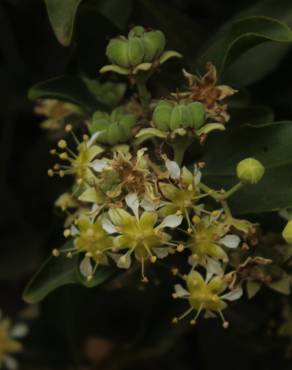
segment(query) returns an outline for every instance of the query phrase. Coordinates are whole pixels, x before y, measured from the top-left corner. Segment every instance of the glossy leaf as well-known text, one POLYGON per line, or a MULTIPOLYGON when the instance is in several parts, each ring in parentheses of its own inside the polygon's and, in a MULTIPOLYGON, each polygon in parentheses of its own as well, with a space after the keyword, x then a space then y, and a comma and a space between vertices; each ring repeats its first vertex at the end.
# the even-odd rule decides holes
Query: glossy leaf
POLYGON ((292 43, 292 32, 288 26, 275 19, 262 16, 254 16, 234 21, 230 26, 221 39, 216 41, 202 56, 199 61, 199 66, 203 69, 207 61, 211 61, 216 66, 221 76, 226 67, 232 64, 247 51, 258 45, 268 41, 283 43, 292 43))
POLYGON ((266 172, 262 180, 257 185, 247 185, 230 199, 230 203, 235 213, 256 213, 277 210, 292 206, 292 148, 290 140, 292 136, 292 121, 286 121, 262 125, 243 125, 227 129, 225 133, 218 133, 208 138, 205 149, 206 153, 203 159, 206 163, 206 167, 203 172, 203 181, 217 188, 229 188, 238 182, 235 175, 237 162, 247 157, 253 157, 261 161, 266 168, 266 172))
MULTIPOLYGON (((78 260, 78 257, 76 256, 72 258, 67 258, 63 256, 56 257, 50 256, 44 263, 31 279, 24 291, 23 296, 24 301, 28 303, 33 304, 37 303, 44 299, 49 293, 61 286, 71 284, 78 282, 78 277, 76 268, 78 260)), ((70 248, 72 242, 67 242, 62 249, 70 248)))
POLYGON ((49 18, 51 25, 58 40, 63 46, 69 46, 71 42, 73 33, 75 19, 78 7, 82 0, 44 0, 46 5, 49 18))
POLYGON ((105 109, 105 105, 97 101, 94 96, 89 90, 85 83, 80 79, 76 77, 70 76, 61 76, 52 79, 41 82, 33 86, 29 91, 28 95, 29 99, 33 100, 45 98, 58 99, 64 101, 70 102, 79 106, 86 110, 90 110, 105 109))
MULTIPOLYGON (((39 302, 45 298, 49 293, 62 286, 70 284, 80 284, 88 288, 94 287, 101 284, 110 277, 114 273, 114 269, 110 267, 104 267, 102 266, 97 269, 92 280, 89 283, 84 276, 80 273, 79 264, 80 266, 80 258, 76 255, 71 258, 67 258, 64 253, 57 257, 49 257, 31 279, 24 291, 23 298, 27 303, 34 304, 39 302)), ((61 249, 61 251, 72 247, 72 241, 68 241, 61 249)))

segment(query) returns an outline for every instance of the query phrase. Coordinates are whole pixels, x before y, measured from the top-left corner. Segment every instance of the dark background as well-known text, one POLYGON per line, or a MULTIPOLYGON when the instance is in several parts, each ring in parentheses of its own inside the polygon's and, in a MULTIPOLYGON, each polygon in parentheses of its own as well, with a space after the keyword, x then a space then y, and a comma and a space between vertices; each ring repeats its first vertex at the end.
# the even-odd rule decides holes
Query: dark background
MULTIPOLYGON (((78 287, 61 288, 52 294, 39 306, 39 316, 29 321, 31 329, 20 358, 20 369, 141 369, 193 369, 208 370, 215 367, 230 369, 291 369, 291 361, 285 358, 287 340, 280 339, 274 334, 272 317, 277 321, 279 314, 277 305, 280 301, 279 295, 262 293, 257 300, 250 303, 243 302, 240 308, 230 314, 235 323, 229 331, 223 331, 218 322, 210 321, 199 324, 196 329, 190 329, 187 323, 183 323, 174 328, 169 324, 172 316, 179 307, 168 308, 171 280, 162 292, 158 286, 142 291, 134 284, 118 290, 113 288, 88 290, 78 287), (106 354, 109 359, 101 361, 106 354)), ((0 0, 0 6, 0 171, 1 177, 0 210, 0 306, 6 315, 17 318, 26 307, 21 297, 23 289, 29 278, 48 254, 62 240, 62 217, 53 207, 54 201, 61 192, 66 190, 66 182, 48 178, 46 172, 51 164, 49 150, 54 144, 51 137, 38 126, 42 120, 33 113, 34 104, 27 99, 27 91, 34 83, 65 73, 73 73, 81 68, 91 76, 98 70, 82 51, 83 45, 79 46, 82 57, 77 59, 76 45, 66 49, 57 42, 50 26, 43 0, 0 0)), ((168 6, 174 13, 186 15, 197 26, 192 40, 181 40, 174 45, 179 52, 190 48, 195 55, 207 39, 215 35, 218 27, 234 15, 254 4, 255 1, 187 0, 156 1, 157 6, 168 6)), ((275 70, 249 88, 254 103, 268 105, 273 109, 278 120, 290 118, 292 114, 291 95, 291 65, 292 53, 288 52, 275 70)), ((100 37, 105 41, 113 35, 111 30, 96 25, 100 37)), ((129 24, 148 16, 134 7, 129 24)), ((104 53, 101 45, 96 45, 96 55, 102 65, 104 59, 104 53)), ((174 25, 177 34, 188 25, 180 21, 174 25)), ((93 45, 94 39, 88 32, 89 43, 93 45)), ((149 18, 149 27, 158 22, 149 18)))

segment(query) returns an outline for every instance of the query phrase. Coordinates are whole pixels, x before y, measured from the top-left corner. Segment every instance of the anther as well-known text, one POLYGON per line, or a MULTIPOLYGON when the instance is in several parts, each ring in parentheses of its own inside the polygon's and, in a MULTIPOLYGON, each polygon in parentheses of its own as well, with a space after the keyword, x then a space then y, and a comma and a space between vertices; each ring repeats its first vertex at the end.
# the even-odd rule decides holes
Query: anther
POLYGON ((179 244, 177 247, 177 251, 179 252, 183 252, 184 250, 184 245, 183 244, 179 244))
POLYGON ((64 140, 60 140, 58 143, 58 147, 62 149, 66 148, 67 146, 67 142, 64 140))

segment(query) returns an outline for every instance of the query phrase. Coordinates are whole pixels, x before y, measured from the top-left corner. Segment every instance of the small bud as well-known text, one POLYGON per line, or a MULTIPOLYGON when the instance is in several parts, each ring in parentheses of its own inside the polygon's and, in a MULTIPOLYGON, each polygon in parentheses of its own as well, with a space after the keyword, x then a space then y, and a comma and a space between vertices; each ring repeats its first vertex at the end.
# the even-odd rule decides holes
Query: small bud
POLYGON ((60 256, 60 251, 58 249, 54 249, 52 250, 52 254, 55 258, 56 257, 60 256))
POLYGON ((192 221, 194 225, 199 224, 201 222, 201 218, 198 216, 196 215, 192 217, 192 221))
POLYGON ((72 130, 72 125, 71 124, 67 124, 65 127, 65 131, 67 132, 71 132, 72 130))
POLYGON ((51 169, 50 168, 47 172, 48 176, 52 177, 54 174, 53 170, 51 169))
POLYGON ((68 238, 71 234, 71 233, 70 229, 65 229, 67 230, 64 230, 63 234, 65 238, 68 238))
POLYGON ((282 235, 285 240, 288 244, 292 245, 292 220, 290 220, 286 225, 282 233, 282 235))
POLYGON ((157 257, 155 256, 151 256, 150 259, 151 263, 155 263, 157 261, 157 257))
POLYGON ((264 166, 257 160, 253 158, 246 158, 238 163, 237 168, 237 176, 242 183, 252 184, 256 184, 260 181, 264 174, 265 170, 264 166))

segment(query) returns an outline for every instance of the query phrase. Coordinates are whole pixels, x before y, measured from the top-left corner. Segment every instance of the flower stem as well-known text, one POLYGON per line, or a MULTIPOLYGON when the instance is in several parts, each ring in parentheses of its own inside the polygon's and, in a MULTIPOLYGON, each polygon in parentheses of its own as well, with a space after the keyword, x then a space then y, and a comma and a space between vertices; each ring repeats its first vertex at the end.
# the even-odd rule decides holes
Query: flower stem
POLYGON ((140 101, 142 106, 145 110, 148 109, 151 99, 151 95, 148 90, 146 85, 147 79, 148 78, 142 77, 137 77, 136 82, 136 84, 139 96, 140 101))

